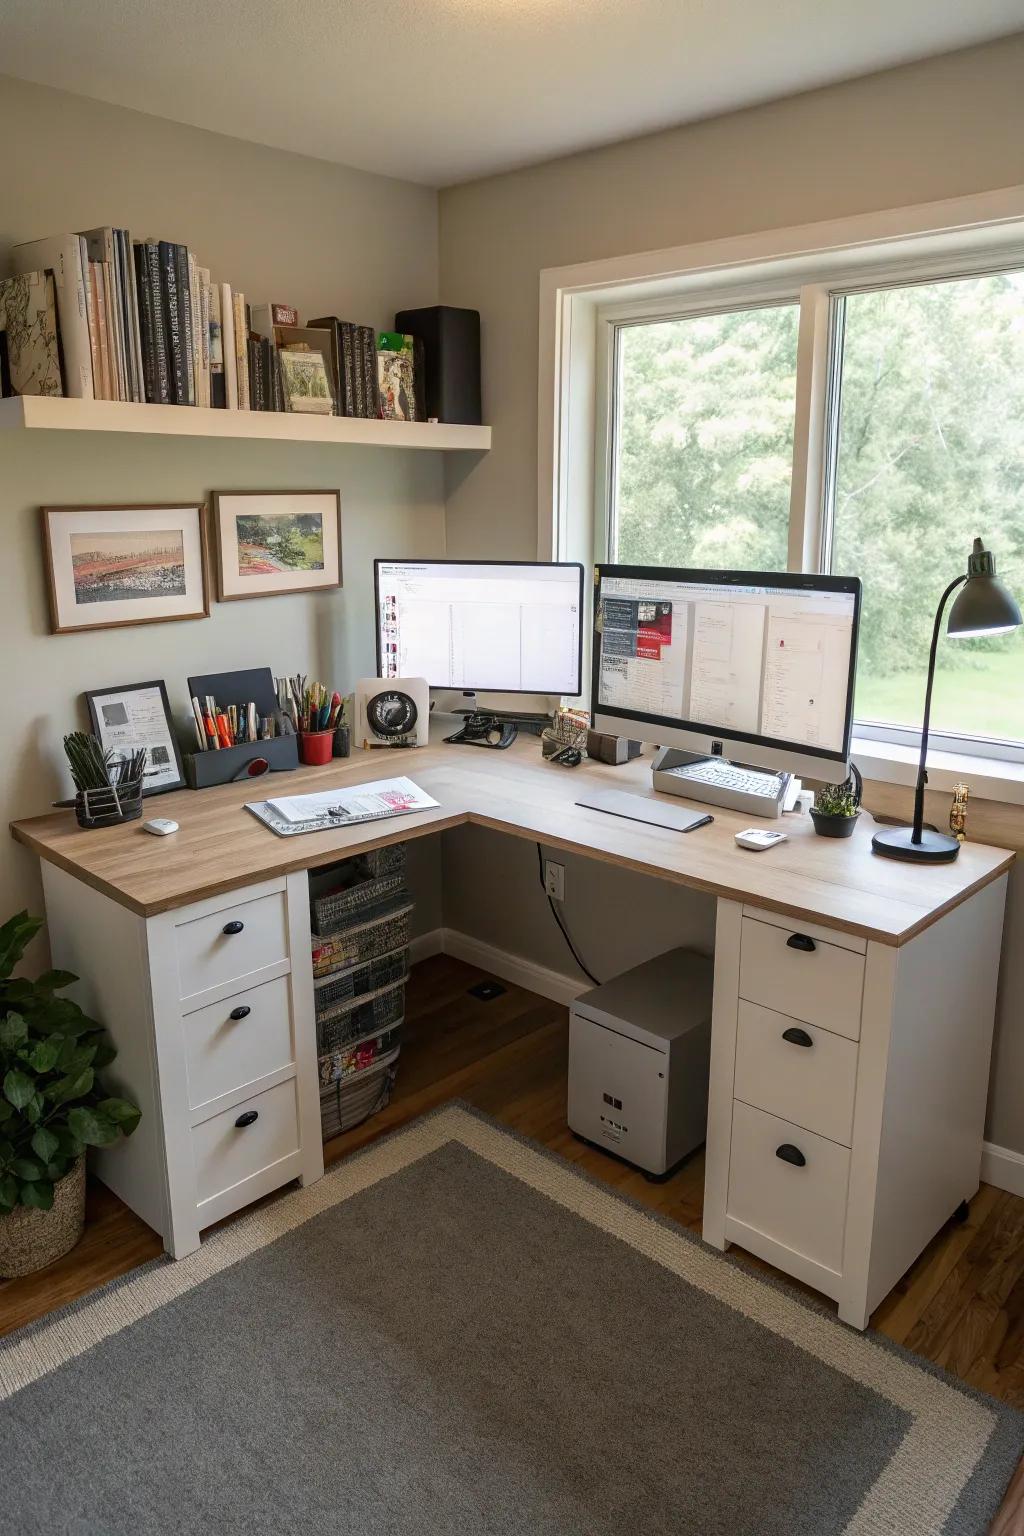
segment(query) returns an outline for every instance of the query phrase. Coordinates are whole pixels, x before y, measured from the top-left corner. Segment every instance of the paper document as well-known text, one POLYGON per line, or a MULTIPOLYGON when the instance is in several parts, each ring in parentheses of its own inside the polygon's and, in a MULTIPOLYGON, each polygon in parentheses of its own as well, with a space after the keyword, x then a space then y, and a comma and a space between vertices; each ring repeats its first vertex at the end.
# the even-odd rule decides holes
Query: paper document
POLYGON ((342 827, 438 807, 438 802, 404 776, 365 784, 304 795, 275 797, 262 802, 248 803, 246 808, 280 835, 342 827))

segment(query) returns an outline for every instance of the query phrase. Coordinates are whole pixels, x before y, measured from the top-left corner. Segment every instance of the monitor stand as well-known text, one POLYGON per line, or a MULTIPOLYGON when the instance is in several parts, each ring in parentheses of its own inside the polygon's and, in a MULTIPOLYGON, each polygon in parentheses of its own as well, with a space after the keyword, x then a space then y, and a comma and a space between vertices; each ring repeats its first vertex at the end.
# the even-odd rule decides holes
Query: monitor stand
POLYGON ((761 817, 777 818, 794 804, 801 784, 788 771, 774 772, 729 761, 721 757, 704 755, 670 747, 658 748, 652 767, 653 786, 655 790, 761 817))

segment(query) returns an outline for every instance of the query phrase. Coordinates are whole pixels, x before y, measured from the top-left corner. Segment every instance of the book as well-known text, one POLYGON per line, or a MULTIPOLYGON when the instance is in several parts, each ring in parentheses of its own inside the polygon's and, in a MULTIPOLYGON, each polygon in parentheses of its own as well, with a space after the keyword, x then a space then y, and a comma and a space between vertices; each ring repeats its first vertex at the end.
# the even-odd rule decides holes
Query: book
POLYGON ((133 370, 135 378, 135 393, 133 398, 140 403, 146 399, 143 372, 141 341, 141 328, 137 277, 133 253, 133 244, 130 233, 126 228, 119 231, 123 246, 126 277, 125 286, 125 301, 128 314, 128 326, 133 358, 133 370))
POLYGON ((118 288, 115 231, 110 225, 78 233, 85 240, 89 260, 100 264, 103 272, 105 319, 110 386, 110 399, 125 400, 129 398, 121 324, 121 304, 118 288))
POLYGON ((93 271, 93 264, 89 262, 84 240, 78 236, 82 253, 87 295, 89 332, 92 367, 94 399, 107 399, 108 395, 102 359, 101 338, 97 290, 97 280, 93 271))
POLYGON ((106 285, 102 262, 89 261, 92 292, 95 300, 98 341, 101 363, 102 399, 113 400, 117 397, 112 372, 112 360, 109 354, 109 330, 106 314, 106 285))
POLYGON ((154 316, 152 295, 149 283, 146 249, 144 245, 136 243, 133 248, 133 258, 140 309, 140 330, 143 344, 142 355, 142 369, 144 394, 147 401, 159 402, 155 340, 156 321, 154 316))
POLYGON ((3 390, 5 394, 59 396, 63 394, 55 281, 51 271, 39 271, 19 274, 0 281, 0 342, 2 346, 3 390))
POLYGON ((142 244, 146 276, 145 285, 149 291, 153 323, 152 335, 149 340, 154 359, 154 393, 152 403, 173 404, 172 370, 168 350, 168 333, 161 284, 160 252, 158 243, 152 241, 142 244))
POLYGON ((277 399, 279 390, 279 383, 277 363, 277 351, 270 337, 260 337, 260 343, 263 354, 263 371, 265 395, 264 409, 271 411, 278 409, 277 399))
POLYGON ((209 310, 210 398, 211 407, 222 409, 227 406, 224 362, 222 313, 221 306, 223 285, 211 282, 209 288, 209 310))
POLYGON ((198 403, 208 409, 211 403, 210 312, 210 273, 208 269, 197 267, 199 324, 198 338, 199 342, 198 352, 200 387, 198 403))
POLYGON ((11 252, 11 261, 15 275, 48 270, 53 273, 61 345, 64 361, 66 394, 71 398, 94 399, 93 363, 89 324, 88 288, 82 262, 81 242, 77 234, 69 233, 15 245, 11 252))
POLYGON ((171 403, 187 405, 186 357, 182 318, 179 299, 177 248, 172 242, 160 241, 158 245, 160 265, 162 306, 166 331, 171 403))
POLYGON ((373 327, 359 327, 361 346, 364 387, 364 416, 375 419, 381 416, 376 340, 376 333, 373 327))
POLYGON ((237 378, 238 408, 246 411, 250 408, 247 340, 245 295, 234 291, 232 295, 234 330, 234 343, 237 378))
POLYGON ((222 283, 220 287, 221 343, 223 358, 225 404, 227 409, 239 409, 239 404, 236 346, 235 342, 234 309, 232 290, 228 284, 222 283))
POLYGON ((195 405, 195 358, 191 291, 189 265, 189 252, 183 244, 175 244, 174 248, 177 283, 179 322, 183 362, 182 373, 183 394, 176 403, 195 405))
POLYGON ((384 419, 412 421, 416 419, 414 380, 414 342, 412 336, 383 332, 377 337, 377 359, 380 407, 384 419))
POLYGON ((308 329, 330 331, 333 366, 331 381, 337 415, 354 416, 352 389, 351 327, 333 316, 310 320, 308 329))

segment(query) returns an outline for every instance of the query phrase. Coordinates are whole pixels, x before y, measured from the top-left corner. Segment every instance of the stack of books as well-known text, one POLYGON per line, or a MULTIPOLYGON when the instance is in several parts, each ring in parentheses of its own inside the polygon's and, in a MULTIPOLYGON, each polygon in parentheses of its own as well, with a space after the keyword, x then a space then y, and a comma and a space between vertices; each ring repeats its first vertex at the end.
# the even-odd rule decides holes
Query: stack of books
POLYGON ((24 392, 59 393, 75 398, 188 406, 410 420, 419 419, 413 382, 412 339, 328 317, 300 326, 297 309, 285 304, 247 305, 244 293, 215 280, 186 245, 164 240, 133 240, 127 228, 105 227, 15 245, 11 256, 19 282, 33 281, 55 312, 51 328, 52 353, 4 382, 24 392))

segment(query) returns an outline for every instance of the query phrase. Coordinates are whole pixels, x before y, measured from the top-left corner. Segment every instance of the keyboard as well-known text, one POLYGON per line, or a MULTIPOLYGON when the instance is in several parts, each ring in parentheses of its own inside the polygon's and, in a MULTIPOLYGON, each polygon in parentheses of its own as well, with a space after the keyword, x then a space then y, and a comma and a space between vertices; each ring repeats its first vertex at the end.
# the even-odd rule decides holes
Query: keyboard
POLYGON ((666 774, 686 785, 686 792, 690 798, 755 815, 774 817, 781 813, 791 774, 764 772, 733 764, 723 759, 712 758, 664 770, 666 774))

